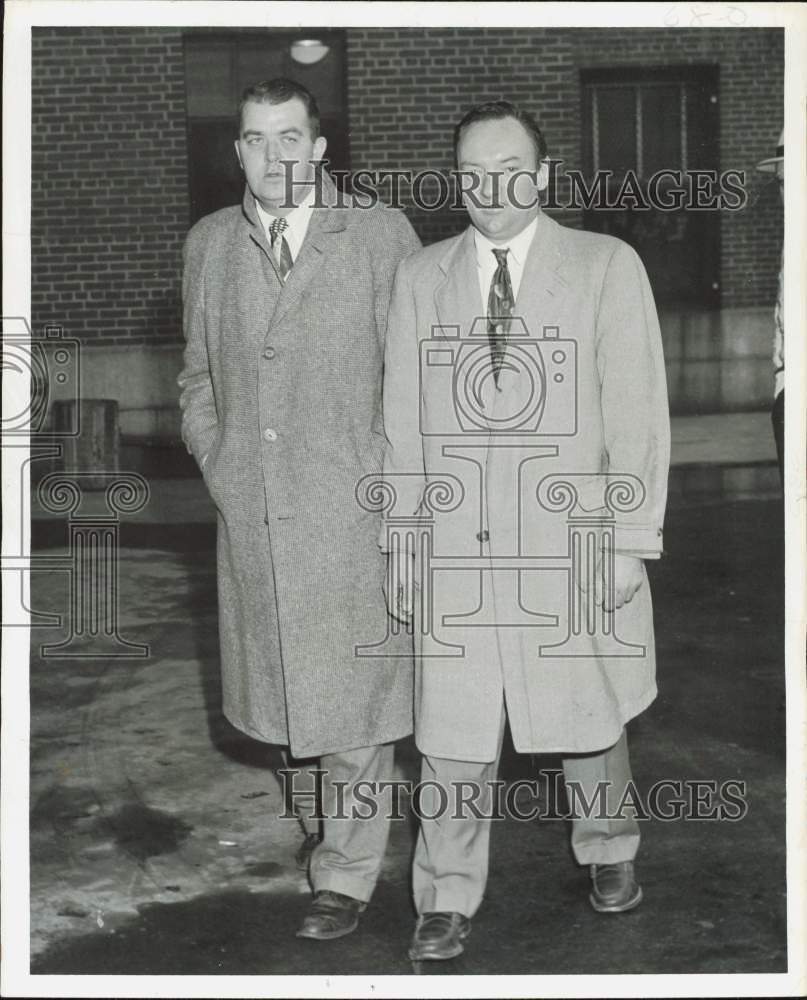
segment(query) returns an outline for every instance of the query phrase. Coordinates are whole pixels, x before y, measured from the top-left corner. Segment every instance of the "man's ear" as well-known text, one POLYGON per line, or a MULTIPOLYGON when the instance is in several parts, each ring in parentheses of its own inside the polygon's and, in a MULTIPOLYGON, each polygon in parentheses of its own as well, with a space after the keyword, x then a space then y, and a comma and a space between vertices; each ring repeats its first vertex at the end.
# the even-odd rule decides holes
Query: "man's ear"
POLYGON ((547 187, 549 179, 549 160, 544 160, 540 162, 536 177, 536 186, 539 191, 543 191, 547 187))
POLYGON ((235 140, 234 143, 235 150, 239 165, 243 172, 244 168, 239 144, 239 140, 235 140))
POLYGON ((312 160, 319 161, 323 159, 327 146, 327 139, 323 136, 319 136, 315 141, 313 145, 313 149, 312 160))

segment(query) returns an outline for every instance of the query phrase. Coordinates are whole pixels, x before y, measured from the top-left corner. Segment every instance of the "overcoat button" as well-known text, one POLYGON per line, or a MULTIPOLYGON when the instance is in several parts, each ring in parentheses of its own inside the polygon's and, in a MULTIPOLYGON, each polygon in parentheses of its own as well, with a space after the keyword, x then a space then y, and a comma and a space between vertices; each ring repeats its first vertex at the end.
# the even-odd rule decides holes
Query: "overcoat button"
POLYGON ((269 442, 273 442, 277 440, 277 433, 274 429, 270 428, 266 428, 263 432, 263 437, 265 441, 269 442))
POLYGON ((266 347, 263 352, 264 358, 270 360, 274 358, 276 354, 275 348, 271 347, 266 347))
POLYGON ((476 537, 479 542, 485 542, 489 541, 489 534, 488 530, 484 530, 478 533, 477 533, 476 537))

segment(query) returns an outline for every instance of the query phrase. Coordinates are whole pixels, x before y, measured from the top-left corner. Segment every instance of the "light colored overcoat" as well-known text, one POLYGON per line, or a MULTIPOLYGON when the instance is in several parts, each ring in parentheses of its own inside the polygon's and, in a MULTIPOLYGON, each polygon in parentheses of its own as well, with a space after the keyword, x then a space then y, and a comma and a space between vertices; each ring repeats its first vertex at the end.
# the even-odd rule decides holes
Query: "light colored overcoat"
POLYGON ((614 238, 566 229, 541 213, 524 269, 498 390, 490 374, 487 335, 472 230, 411 255, 399 268, 389 317, 384 390, 385 427, 388 443, 383 472, 398 493, 394 514, 424 513, 425 484, 443 479, 462 500, 457 504, 433 492, 431 542, 437 568, 424 582, 422 559, 417 570, 421 598, 416 617, 416 740, 428 755, 474 761, 494 760, 501 708, 505 702, 516 749, 523 752, 592 752, 613 745, 626 721, 644 709, 656 695, 652 604, 647 579, 630 604, 604 617, 572 582, 572 535, 595 547, 610 537, 617 551, 650 559, 660 555, 669 457, 669 419, 660 333, 651 290, 641 261, 629 246, 614 238), (626 488, 607 493, 606 487, 624 477, 626 488), (426 600, 431 615, 420 618, 426 600))
POLYGON ((392 643, 398 658, 357 657, 355 647, 383 639, 388 623, 382 591, 385 562, 377 547, 378 515, 360 508, 353 491, 362 476, 380 471, 384 446, 381 409, 382 364, 389 299, 396 265, 421 244, 403 213, 378 206, 369 210, 338 206, 335 188, 326 177, 322 201, 332 207, 314 209, 304 243, 284 285, 248 191, 242 204, 205 217, 190 230, 184 250, 184 324, 187 347, 180 377, 183 439, 199 463, 218 514, 218 596, 224 715, 238 728, 260 740, 289 745, 296 756, 312 756, 391 741, 412 732, 412 666, 405 636, 392 643))

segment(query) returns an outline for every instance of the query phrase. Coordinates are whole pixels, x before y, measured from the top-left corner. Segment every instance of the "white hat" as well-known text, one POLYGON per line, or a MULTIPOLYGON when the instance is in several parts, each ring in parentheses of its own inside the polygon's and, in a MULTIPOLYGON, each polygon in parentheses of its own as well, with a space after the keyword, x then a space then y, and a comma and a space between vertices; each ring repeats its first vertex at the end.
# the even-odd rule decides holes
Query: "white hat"
POLYGON ((760 171, 769 173, 776 172, 778 164, 782 162, 784 157, 784 129, 782 129, 775 155, 762 160, 758 163, 756 169, 760 171))

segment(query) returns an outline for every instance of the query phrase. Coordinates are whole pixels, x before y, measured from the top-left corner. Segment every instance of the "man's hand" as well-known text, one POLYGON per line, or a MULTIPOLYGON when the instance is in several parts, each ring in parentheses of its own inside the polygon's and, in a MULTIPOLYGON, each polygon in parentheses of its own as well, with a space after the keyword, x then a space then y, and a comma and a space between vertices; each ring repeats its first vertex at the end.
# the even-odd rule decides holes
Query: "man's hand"
POLYGON ((388 564, 383 589, 389 614, 404 625, 408 624, 412 619, 414 611, 414 556, 391 551, 388 555, 388 564))
POLYGON ((630 602, 643 583, 643 564, 640 558, 616 553, 613 557, 614 567, 613 594, 608 592, 607 581, 603 580, 602 561, 598 565, 596 576, 596 587, 595 600, 597 604, 602 606, 605 611, 610 612, 630 602))

